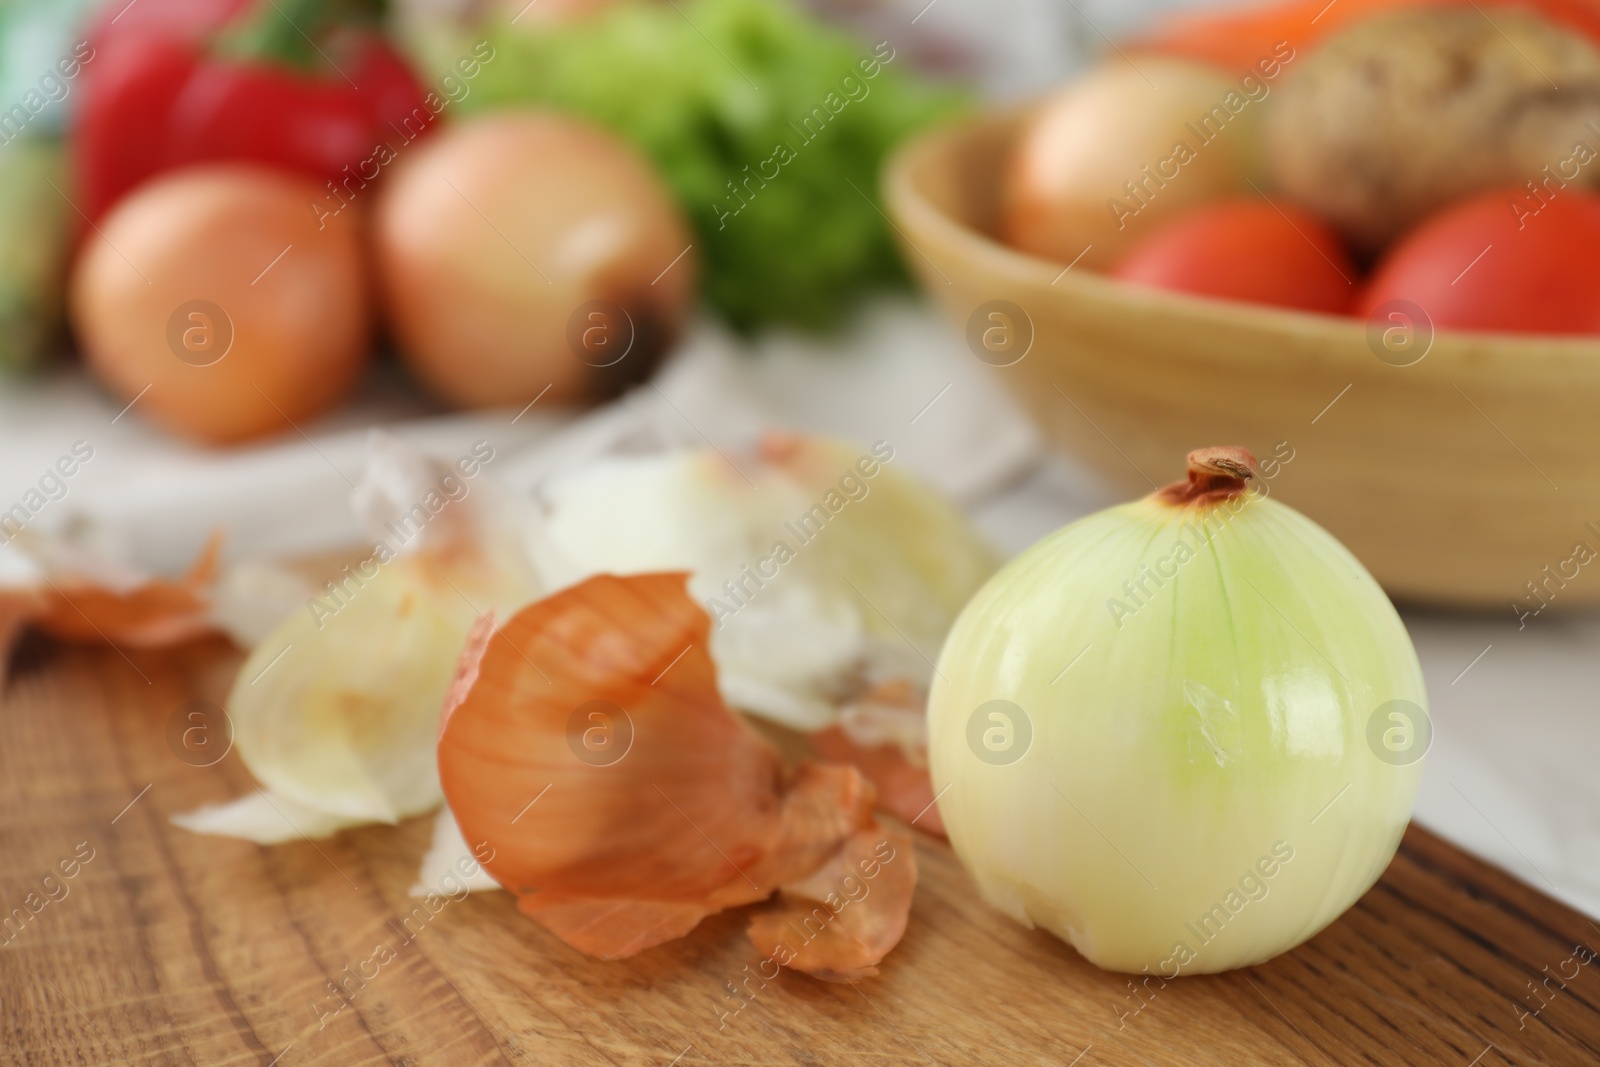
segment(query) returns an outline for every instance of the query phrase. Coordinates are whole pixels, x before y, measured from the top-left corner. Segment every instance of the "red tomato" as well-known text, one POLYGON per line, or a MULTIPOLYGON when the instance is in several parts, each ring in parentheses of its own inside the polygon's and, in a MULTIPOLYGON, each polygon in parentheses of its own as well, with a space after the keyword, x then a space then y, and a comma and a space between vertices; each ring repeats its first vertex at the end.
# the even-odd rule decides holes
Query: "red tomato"
POLYGON ((1355 313, 1366 316, 1388 300, 1405 299, 1423 308, 1436 328, 1551 334, 1600 334, 1600 196, 1571 187, 1557 190, 1549 200, 1540 202, 1523 189, 1507 189, 1483 194, 1442 210, 1400 239, 1383 259, 1357 303, 1355 313))
POLYGON ((1325 222, 1291 205, 1251 199, 1223 201, 1191 211, 1138 243, 1112 270, 1111 275, 1131 283, 1225 299, 1331 313, 1344 313, 1353 301, 1358 273, 1336 233, 1325 222))

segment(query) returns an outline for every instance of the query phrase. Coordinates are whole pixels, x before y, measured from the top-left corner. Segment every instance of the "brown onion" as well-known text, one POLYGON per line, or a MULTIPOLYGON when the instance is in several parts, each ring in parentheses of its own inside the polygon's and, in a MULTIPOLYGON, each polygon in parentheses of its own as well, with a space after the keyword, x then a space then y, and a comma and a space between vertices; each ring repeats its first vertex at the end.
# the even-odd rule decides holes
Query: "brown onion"
POLYGON ((1133 243, 1193 206, 1248 189, 1247 179, 1259 150, 1259 120, 1263 107, 1240 94, 1238 87, 1210 69, 1181 60, 1141 57, 1138 68, 1112 59, 1045 102, 1025 126, 1006 171, 999 224, 1001 237, 1013 246, 1041 257, 1097 269, 1114 264, 1133 243), (1240 109, 1231 113, 1224 101, 1240 109))
POLYGON ((244 440, 308 420, 341 399, 360 376, 370 344, 370 292, 357 212, 319 222, 309 206, 324 194, 314 181, 261 168, 229 164, 181 171, 153 180, 125 198, 86 240, 70 281, 72 322, 91 371, 125 404, 137 400, 137 411, 185 436, 212 443, 244 440))
POLYGON ((500 112, 445 131, 401 161, 377 208, 376 229, 379 268, 392 328, 408 366, 443 399, 461 406, 525 404, 548 390, 548 401, 582 401, 604 397, 645 376, 680 325, 694 289, 696 266, 687 224, 658 177, 633 150, 601 130, 567 117, 536 111, 500 112))

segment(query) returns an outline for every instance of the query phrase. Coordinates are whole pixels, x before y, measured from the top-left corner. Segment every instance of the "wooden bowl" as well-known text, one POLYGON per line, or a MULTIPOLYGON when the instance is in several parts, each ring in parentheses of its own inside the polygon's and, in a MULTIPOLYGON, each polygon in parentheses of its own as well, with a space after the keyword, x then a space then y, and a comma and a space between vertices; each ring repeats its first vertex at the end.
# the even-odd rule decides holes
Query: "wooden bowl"
POLYGON ((1600 564, 1584 566, 1600 549, 1600 342, 1586 339, 1437 332, 1420 320, 1408 336, 1403 320, 1376 324, 1141 289, 1011 250, 993 237, 1003 169, 1023 113, 981 117, 930 132, 902 147, 885 172, 885 195, 906 256, 923 285, 1052 438, 1130 495, 1180 478, 1188 450, 1214 444, 1243 444, 1261 457, 1293 456, 1274 468, 1269 491, 1319 522, 1346 544, 1398 600, 1522 612, 1600 604, 1600 564))

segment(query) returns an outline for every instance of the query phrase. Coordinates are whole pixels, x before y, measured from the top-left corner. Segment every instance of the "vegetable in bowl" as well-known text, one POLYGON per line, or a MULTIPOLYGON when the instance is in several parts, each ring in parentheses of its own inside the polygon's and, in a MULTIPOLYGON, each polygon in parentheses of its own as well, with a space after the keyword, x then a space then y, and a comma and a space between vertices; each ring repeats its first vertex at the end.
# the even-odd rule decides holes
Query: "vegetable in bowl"
POLYGON ((1402 10, 1367 19, 1326 42, 1289 75, 1268 114, 1266 148, 1272 179, 1287 196, 1339 226, 1359 250, 1376 251, 1443 206, 1489 189, 1525 183, 1593 186, 1600 178, 1600 169, 1581 165, 1593 156, 1593 103, 1600 91, 1600 46, 1539 14, 1513 8, 1494 10, 1492 19, 1479 9, 1402 10))

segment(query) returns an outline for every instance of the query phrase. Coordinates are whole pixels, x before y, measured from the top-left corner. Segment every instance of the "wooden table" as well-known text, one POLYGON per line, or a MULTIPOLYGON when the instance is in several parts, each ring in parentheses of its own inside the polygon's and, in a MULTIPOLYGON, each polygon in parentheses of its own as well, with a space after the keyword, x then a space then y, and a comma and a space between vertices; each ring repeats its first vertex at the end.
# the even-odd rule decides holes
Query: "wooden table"
POLYGON ((479 894, 402 927, 417 902, 406 896, 430 833, 429 819, 270 848, 192 835, 169 824, 169 815, 245 792, 252 783, 235 754, 208 768, 187 765, 167 746, 168 719, 190 699, 222 700, 239 657, 218 642, 153 655, 32 645, 16 662, 0 716, 0 903, 6 911, 46 899, 41 880, 65 860, 76 874, 0 948, 0 1064, 148 1064, 438 1067, 480 1064, 1003 1064, 1014 1067, 1126 1064, 1314 1064, 1600 1064, 1600 965, 1571 963, 1575 946, 1600 946, 1600 926, 1416 828, 1381 883, 1331 929, 1287 956, 1241 973, 1182 979, 1138 1000, 1124 977, 1096 970, 1054 937, 1022 928, 985 907, 946 846, 923 838, 917 852, 922 875, 907 935, 877 978, 851 988, 786 974, 735 1001, 724 984, 743 982, 757 961, 741 910, 708 920, 688 938, 619 964, 586 960, 518 914, 508 894, 479 894), (331 991, 344 981, 349 1003, 331 991))

